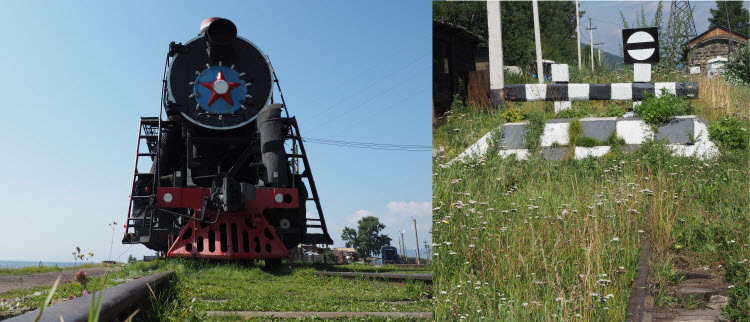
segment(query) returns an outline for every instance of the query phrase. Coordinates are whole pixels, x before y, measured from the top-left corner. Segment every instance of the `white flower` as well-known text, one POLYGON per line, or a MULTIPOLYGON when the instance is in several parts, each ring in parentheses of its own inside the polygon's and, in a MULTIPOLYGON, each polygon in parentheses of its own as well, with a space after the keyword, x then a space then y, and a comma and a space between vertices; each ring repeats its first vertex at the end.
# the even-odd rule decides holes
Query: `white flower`
POLYGON ((523 302, 522 305, 522 306, 527 307, 528 305, 528 303, 527 302, 523 302))
POLYGON ((618 242, 619 240, 619 238, 618 237, 614 237, 611 241, 612 242, 618 242))

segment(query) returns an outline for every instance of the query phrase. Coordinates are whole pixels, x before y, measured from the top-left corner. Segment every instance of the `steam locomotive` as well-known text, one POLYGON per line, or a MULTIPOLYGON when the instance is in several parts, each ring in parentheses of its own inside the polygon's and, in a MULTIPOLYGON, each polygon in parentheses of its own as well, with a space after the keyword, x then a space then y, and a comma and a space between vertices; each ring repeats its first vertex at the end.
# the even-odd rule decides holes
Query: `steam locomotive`
POLYGON ((332 244, 325 222, 320 202, 296 119, 289 116, 277 78, 268 57, 253 43, 237 35, 236 25, 227 19, 209 18, 202 22, 199 35, 185 43, 170 43, 163 81, 162 104, 159 117, 141 117, 134 173, 125 234, 122 243, 127 244, 140 243, 151 249, 165 253, 167 257, 187 257, 217 259, 255 259, 278 260, 289 257, 289 250, 301 243, 310 244, 332 244), (307 201, 314 201, 318 217, 307 218, 307 201), (274 86, 282 102, 274 103, 274 86))

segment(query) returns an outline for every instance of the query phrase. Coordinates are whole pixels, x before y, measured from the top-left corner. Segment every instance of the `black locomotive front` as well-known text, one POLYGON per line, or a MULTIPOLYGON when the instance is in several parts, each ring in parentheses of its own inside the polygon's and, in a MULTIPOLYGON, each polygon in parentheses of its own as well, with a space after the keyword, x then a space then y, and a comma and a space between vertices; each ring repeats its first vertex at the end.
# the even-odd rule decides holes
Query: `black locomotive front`
POLYGON ((277 81, 268 57, 253 43, 237 35, 237 29, 231 21, 219 18, 209 18, 202 23, 200 34, 184 44, 170 43, 168 61, 162 94, 165 117, 142 118, 127 228, 123 243, 141 243, 154 250, 166 252, 167 256, 238 259, 275 259, 289 257, 288 250, 300 244, 331 244, 296 119, 287 115, 284 104, 274 104, 273 86, 277 81), (307 218, 306 201, 314 201, 318 218, 307 218), (139 161, 151 164, 150 171, 139 172, 139 161))

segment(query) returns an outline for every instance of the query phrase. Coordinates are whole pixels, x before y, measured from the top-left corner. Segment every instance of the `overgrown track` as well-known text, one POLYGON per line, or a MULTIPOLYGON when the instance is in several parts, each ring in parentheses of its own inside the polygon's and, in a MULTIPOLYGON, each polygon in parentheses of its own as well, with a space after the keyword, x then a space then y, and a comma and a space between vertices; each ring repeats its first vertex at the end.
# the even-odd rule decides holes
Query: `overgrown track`
POLYGON ((432 284, 432 274, 410 274, 388 273, 372 273, 350 272, 316 272, 315 275, 321 276, 332 276, 351 277, 355 278, 359 277, 370 278, 376 280, 383 280, 393 282, 403 282, 411 280, 423 281, 429 284, 432 284))
MULTIPOLYGON (((152 290, 155 292, 168 282, 174 276, 174 271, 167 271, 136 279, 107 289, 101 295, 101 309, 100 320, 105 321, 112 321, 123 315, 128 315, 134 311, 134 307, 147 300, 152 290)), ((96 292, 88 296, 84 296, 48 307, 43 313, 39 321, 77 321, 88 321, 92 298, 89 296, 99 297, 100 292, 96 292)), ((36 310, 14 318, 7 321, 33 321, 40 311, 36 310)))

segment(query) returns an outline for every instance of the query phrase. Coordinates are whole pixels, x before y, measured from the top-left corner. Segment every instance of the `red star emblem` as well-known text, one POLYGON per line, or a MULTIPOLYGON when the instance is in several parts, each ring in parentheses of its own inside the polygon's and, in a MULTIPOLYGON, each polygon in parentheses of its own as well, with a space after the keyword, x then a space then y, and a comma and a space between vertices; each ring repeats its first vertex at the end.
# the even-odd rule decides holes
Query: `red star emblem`
POLYGON ((224 99, 230 106, 233 106, 233 101, 230 92, 235 88, 240 86, 242 84, 238 83, 227 82, 224 78, 223 72, 219 71, 215 82, 201 82, 200 84, 205 87, 211 90, 211 94, 207 104, 210 105, 220 98, 224 99))

